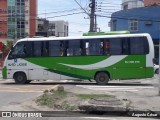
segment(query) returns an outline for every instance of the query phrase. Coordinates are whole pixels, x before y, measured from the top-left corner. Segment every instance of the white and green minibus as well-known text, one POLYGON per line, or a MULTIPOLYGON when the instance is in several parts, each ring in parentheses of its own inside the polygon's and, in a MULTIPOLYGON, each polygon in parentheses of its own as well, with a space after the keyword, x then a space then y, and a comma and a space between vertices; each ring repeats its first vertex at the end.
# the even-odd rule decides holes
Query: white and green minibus
POLYGON ((33 80, 51 80, 84 79, 95 80, 97 84, 103 85, 108 83, 109 80, 116 79, 123 79, 146 78, 151 78, 154 74, 153 69, 154 49, 152 40, 149 34, 123 34, 119 35, 104 35, 92 36, 70 37, 59 37, 37 38, 25 38, 17 41, 9 53, 5 60, 3 69, 2 73, 4 79, 14 79, 16 83, 21 84, 28 83, 33 80))

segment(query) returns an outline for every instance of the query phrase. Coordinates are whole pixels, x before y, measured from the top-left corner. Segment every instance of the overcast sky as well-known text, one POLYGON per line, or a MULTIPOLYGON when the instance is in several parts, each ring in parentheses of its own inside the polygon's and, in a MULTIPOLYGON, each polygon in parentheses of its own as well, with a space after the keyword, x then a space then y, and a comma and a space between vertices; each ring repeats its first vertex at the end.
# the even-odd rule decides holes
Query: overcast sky
MULTIPOLYGON (((69 23, 69 36, 75 36, 82 35, 84 31, 85 32, 88 32, 89 30, 89 21, 87 13, 82 13, 85 11, 81 9, 81 7, 74 1, 76 0, 38 0, 38 16, 42 18, 45 18, 51 21, 52 20, 61 20, 68 21, 69 23)), ((102 31, 106 31, 104 32, 110 31, 110 28, 108 27, 108 23, 110 20, 110 18, 106 18, 109 17, 110 17, 111 13, 117 11, 119 11, 121 8, 120 3, 121 5, 121 0, 96 0, 97 2, 97 14, 100 15, 107 16, 107 17, 97 17, 97 22, 98 26, 101 30, 102 31)), ((89 1, 91 0, 77 0, 77 2, 81 4, 81 5, 86 11, 84 12, 90 12, 88 6, 90 2, 89 1)))

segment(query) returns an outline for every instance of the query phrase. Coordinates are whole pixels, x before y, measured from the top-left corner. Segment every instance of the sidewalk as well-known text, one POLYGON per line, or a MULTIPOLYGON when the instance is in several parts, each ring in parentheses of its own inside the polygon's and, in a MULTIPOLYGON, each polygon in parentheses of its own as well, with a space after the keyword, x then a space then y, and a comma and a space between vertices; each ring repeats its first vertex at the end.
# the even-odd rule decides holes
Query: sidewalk
POLYGON ((72 92, 78 94, 107 94, 115 96, 115 98, 107 99, 109 98, 103 98, 93 99, 83 102, 80 107, 81 110, 92 111, 100 111, 111 112, 113 111, 122 113, 126 113, 126 112, 130 114, 129 110, 130 111, 134 111, 139 112, 140 115, 153 113, 153 118, 155 114, 156 115, 160 117, 160 97, 158 94, 158 83, 159 83, 157 74, 155 77, 150 79, 144 79, 124 80, 119 80, 121 81, 115 80, 109 82, 112 84, 118 83, 123 84, 129 84, 135 86, 143 86, 145 87, 141 89, 137 89, 137 91, 117 91, 119 90, 111 91, 97 91, 95 90, 93 91, 89 89, 80 88, 76 87, 71 89, 67 89, 66 87, 65 91, 72 92))

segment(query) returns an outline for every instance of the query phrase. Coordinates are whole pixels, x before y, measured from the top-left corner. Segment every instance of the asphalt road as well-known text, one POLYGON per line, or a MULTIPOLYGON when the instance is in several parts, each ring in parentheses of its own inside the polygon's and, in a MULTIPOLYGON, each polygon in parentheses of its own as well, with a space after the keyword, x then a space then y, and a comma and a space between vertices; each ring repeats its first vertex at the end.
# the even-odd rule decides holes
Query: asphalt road
POLYGON ((13 80, 0 80, 0 108, 3 106, 11 105, 15 104, 19 104, 28 100, 30 100, 42 94, 44 90, 51 89, 55 87, 57 85, 63 85, 66 91, 81 94, 85 93, 92 94, 90 93, 99 94, 106 93, 113 92, 111 93, 120 92, 129 92, 127 93, 133 92, 137 92, 141 91, 145 89, 149 90, 153 90, 155 87, 153 84, 147 83, 147 80, 146 81, 146 83, 139 83, 143 80, 135 80, 129 81, 131 80, 121 81, 113 81, 107 85, 106 86, 102 86, 96 85, 96 83, 95 82, 83 81, 69 81, 63 80, 59 82, 60 81, 34 81, 29 84, 23 85, 19 85, 15 84, 13 80))
MULTIPOLYGON (((105 94, 109 94, 111 93, 118 96, 119 98, 127 96, 128 97, 135 97, 135 98, 141 97, 140 101, 143 101, 143 99, 154 98, 152 103, 154 103, 158 102, 158 106, 159 104, 160 97, 156 95, 158 92, 156 86, 157 88, 157 76, 153 77, 155 78, 149 79, 144 79, 124 80, 120 80, 122 81, 115 80, 111 81, 108 85, 104 86, 100 86, 95 83, 96 82, 82 81, 69 81, 65 80, 59 81, 50 81, 52 80, 46 81, 34 81, 29 84, 25 85, 19 85, 15 84, 13 80, 0 80, 0 111, 8 111, 12 110, 17 111, 22 110, 22 108, 21 109, 17 107, 13 108, 9 108, 8 106, 15 106, 27 101, 30 101, 35 98, 39 96, 43 93, 44 90, 53 88, 57 85, 63 85, 66 91, 71 92, 77 93, 82 94, 80 93, 96 94, 100 94, 104 93, 105 94), (146 98, 145 94, 146 95, 148 96, 146 98)), ((123 117, 125 118, 119 117, 121 118, 113 117, 97 117, 89 117, 85 116, 87 117, 77 117, 76 119, 79 120, 98 120, 96 119, 105 120, 110 120, 108 119, 115 120, 119 120, 123 119, 124 120, 128 120, 129 118, 123 117)), ((59 118, 55 118, 56 120, 60 120, 65 118, 61 118, 57 117, 59 118)), ((155 106, 150 106, 158 109, 156 103, 155 106)), ((45 120, 49 120, 54 118, 45 118, 45 120)), ((68 119, 73 120, 75 119, 73 116, 72 118, 68 118, 68 119)), ((138 103, 139 101, 137 102, 137 98, 133 103, 138 103)), ((142 120, 146 120, 146 118, 141 118, 142 120)), ((130 117, 130 120, 135 119, 130 117)))

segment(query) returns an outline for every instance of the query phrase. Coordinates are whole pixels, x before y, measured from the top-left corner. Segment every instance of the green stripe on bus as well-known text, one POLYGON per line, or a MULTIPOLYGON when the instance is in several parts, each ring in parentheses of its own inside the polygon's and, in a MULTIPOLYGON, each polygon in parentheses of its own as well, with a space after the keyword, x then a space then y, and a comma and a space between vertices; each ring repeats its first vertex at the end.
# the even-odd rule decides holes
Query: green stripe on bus
POLYGON ((2 73, 3 79, 7 79, 7 67, 6 66, 2 69, 2 73))

